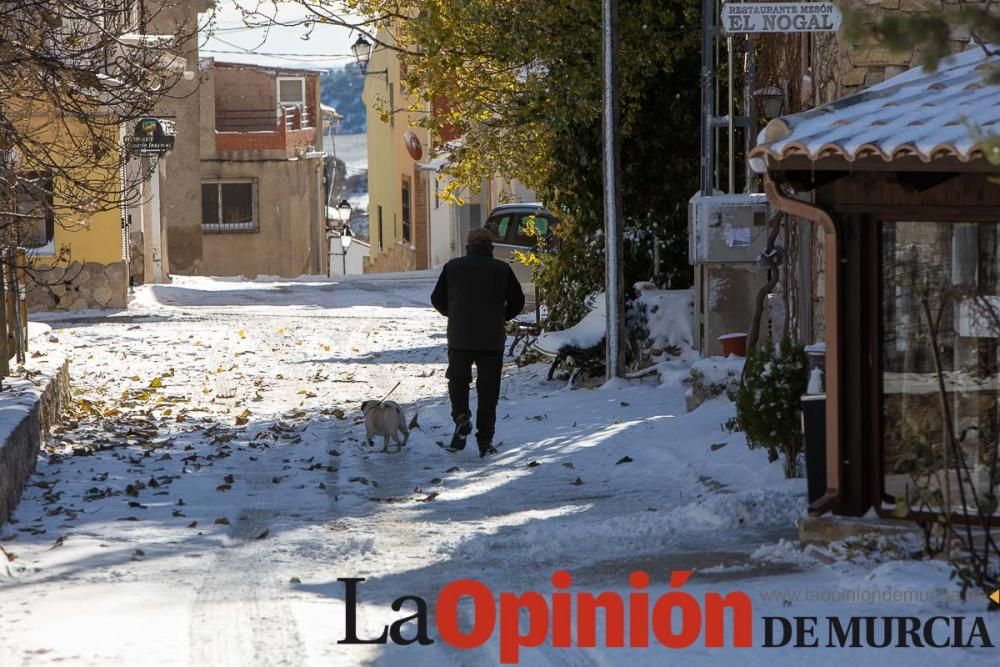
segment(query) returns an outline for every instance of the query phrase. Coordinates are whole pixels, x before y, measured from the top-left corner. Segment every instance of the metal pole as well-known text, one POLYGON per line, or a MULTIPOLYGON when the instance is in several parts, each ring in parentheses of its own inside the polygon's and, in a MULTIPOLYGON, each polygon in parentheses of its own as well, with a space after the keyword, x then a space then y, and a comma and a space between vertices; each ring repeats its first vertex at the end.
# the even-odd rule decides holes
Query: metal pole
POLYGON ((734 42, 733 38, 729 35, 727 42, 727 127, 728 161, 727 169, 728 175, 728 194, 735 194, 735 106, 734 99, 735 95, 734 86, 734 56, 733 52, 734 42))
MULTIPOLYGON (((747 38, 744 59, 743 115, 747 118, 747 124, 744 130, 744 156, 748 156, 751 149, 755 146, 757 131, 756 116, 754 109, 753 91, 756 85, 756 65, 754 43, 751 38, 747 38)), ((757 192, 758 188, 756 184, 757 176, 751 167, 750 160, 745 158, 745 181, 744 192, 749 193, 757 192)))
POLYGON ((160 200, 159 163, 158 158, 153 157, 150 181, 150 188, 151 192, 150 201, 152 246, 152 263, 153 283, 163 283, 165 278, 162 263, 162 238, 160 200))
POLYGON ((620 217, 619 158, 617 67, 617 36, 618 0, 603 0, 603 59, 604 81, 603 110, 605 226, 606 254, 605 260, 607 317, 606 326, 606 377, 624 377, 624 323, 622 315, 624 297, 622 259, 623 236, 620 217))
POLYGON ((714 49, 716 0, 702 0, 703 34, 701 77, 701 174, 700 178, 702 196, 709 196, 713 194, 714 186, 714 137, 715 131, 713 124, 715 100, 714 89, 715 68, 714 49))

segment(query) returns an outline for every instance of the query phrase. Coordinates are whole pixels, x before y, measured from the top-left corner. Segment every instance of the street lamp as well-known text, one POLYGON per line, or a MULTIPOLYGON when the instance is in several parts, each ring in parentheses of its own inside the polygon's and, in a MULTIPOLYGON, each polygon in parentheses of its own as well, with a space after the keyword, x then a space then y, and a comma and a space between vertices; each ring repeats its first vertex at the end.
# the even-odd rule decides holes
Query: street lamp
POLYGON ((348 251, 353 239, 353 235, 348 224, 345 226, 340 235, 340 242, 343 252, 341 253, 342 261, 343 275, 347 276, 346 265, 346 258, 348 251))
POLYGON ((347 224, 351 213, 351 207, 349 203, 346 199, 342 199, 337 205, 335 210, 336 210, 338 217, 342 226, 347 224))
POLYGON ((346 199, 342 199, 335 208, 340 222, 340 244, 343 252, 341 253, 343 270, 343 275, 347 276, 346 267, 346 258, 348 250, 353 240, 353 236, 348 223, 351 212, 351 207, 349 203, 346 199))
POLYGON ((381 70, 373 72, 368 72, 367 70, 371 57, 372 49, 372 45, 365 39, 363 35, 359 35, 351 50, 363 75, 385 75, 387 85, 389 84, 388 69, 381 70))
POLYGON ((766 120, 770 121, 778 117, 782 114, 785 103, 785 91, 781 88, 774 86, 769 86, 754 91, 753 96, 757 101, 761 103, 763 114, 766 120))

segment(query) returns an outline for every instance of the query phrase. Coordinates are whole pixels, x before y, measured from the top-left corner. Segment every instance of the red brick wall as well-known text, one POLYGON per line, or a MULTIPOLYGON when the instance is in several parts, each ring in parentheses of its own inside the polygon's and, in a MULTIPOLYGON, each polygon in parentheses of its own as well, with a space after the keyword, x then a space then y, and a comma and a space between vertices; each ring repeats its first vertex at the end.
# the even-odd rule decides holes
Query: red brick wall
POLYGON ((289 155, 293 155, 296 147, 313 145, 317 147, 317 128, 310 128, 302 130, 286 131, 282 127, 273 132, 216 132, 216 151, 265 150, 285 150, 289 155))
POLYGON ((274 110, 277 105, 277 81, 270 72, 248 69, 233 69, 217 66, 214 71, 215 81, 215 98, 217 111, 243 110, 274 110))

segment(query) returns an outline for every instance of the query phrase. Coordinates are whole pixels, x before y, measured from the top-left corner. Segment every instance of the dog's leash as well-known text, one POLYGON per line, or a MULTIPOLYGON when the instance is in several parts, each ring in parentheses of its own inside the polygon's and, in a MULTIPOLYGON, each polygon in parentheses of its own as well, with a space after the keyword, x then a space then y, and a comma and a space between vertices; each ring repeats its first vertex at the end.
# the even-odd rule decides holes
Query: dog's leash
POLYGON ((398 382, 397 382, 395 386, 388 392, 384 398, 379 401, 378 405, 382 405, 400 385, 402 381, 398 382))

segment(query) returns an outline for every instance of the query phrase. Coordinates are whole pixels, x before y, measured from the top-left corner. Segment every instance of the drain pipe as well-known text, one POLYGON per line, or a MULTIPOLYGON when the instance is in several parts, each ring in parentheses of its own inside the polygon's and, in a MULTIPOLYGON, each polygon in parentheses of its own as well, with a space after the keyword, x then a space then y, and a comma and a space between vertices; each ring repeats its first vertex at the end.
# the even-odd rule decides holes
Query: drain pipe
POLYGON ((769 172, 764 173, 764 189, 771 204, 786 214, 818 223, 824 232, 824 256, 825 260, 824 283, 824 300, 826 359, 825 364, 826 396, 826 458, 827 486, 826 493, 809 506, 810 513, 823 514, 839 503, 841 498, 842 464, 841 429, 839 403, 841 373, 839 363, 839 293, 838 289, 840 266, 838 242, 835 224, 829 213, 807 202, 787 197, 772 179, 769 172))

